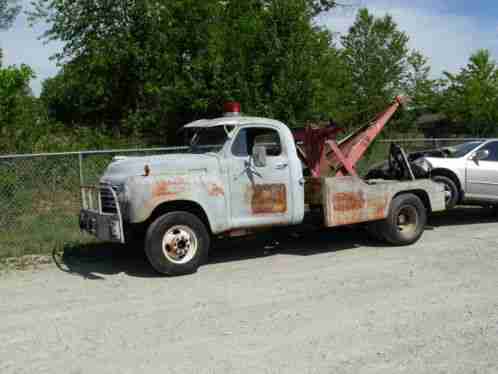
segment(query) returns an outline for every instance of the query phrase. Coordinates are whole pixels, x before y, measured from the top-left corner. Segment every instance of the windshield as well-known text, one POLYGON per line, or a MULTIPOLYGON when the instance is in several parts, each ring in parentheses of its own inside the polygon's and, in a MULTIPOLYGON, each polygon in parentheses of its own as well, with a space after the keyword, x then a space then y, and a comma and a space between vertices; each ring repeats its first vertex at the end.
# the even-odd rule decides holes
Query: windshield
POLYGON ((462 157, 466 155, 473 150, 483 144, 483 142, 479 141, 475 141, 473 142, 469 142, 458 145, 452 148, 452 151, 448 157, 451 158, 458 158, 462 157))
POLYGON ((189 147, 189 153, 203 153, 218 152, 222 149, 228 138, 228 134, 231 130, 225 126, 217 126, 215 127, 207 127, 191 128, 187 129, 185 145, 189 147))

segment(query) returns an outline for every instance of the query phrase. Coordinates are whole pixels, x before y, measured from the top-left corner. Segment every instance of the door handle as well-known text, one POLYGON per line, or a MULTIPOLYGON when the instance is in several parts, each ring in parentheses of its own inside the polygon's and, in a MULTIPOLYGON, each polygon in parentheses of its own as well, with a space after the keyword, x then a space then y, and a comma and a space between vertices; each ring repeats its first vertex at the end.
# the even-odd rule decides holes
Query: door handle
POLYGON ((277 171, 278 170, 282 170, 288 167, 288 163, 284 162, 280 163, 279 162, 276 166, 277 171))

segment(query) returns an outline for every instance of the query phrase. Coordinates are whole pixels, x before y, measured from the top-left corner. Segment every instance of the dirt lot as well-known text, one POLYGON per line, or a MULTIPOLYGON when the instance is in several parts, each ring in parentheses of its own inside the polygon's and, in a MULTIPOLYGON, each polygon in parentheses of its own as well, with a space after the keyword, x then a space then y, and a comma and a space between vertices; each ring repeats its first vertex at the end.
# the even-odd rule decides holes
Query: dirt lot
POLYGON ((67 248, 59 266, 44 265, 38 270, 6 273, 0 277, 0 373, 242 373, 498 373, 498 218, 482 209, 463 208, 431 220, 432 226, 418 244, 407 248, 383 247, 369 240, 361 231, 348 229, 308 234, 298 237, 283 234, 254 241, 225 242, 212 254, 210 263, 194 275, 180 278, 162 278, 155 275, 139 252, 130 252, 118 247, 67 248))

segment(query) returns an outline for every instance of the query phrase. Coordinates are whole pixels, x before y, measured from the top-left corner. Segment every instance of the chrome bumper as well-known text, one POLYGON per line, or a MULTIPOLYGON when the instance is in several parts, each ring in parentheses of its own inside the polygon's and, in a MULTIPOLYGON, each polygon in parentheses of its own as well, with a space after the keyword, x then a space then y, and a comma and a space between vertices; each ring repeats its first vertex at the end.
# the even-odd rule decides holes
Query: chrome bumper
POLYGON ((101 185, 97 187, 93 186, 81 186, 82 208, 80 212, 79 223, 81 231, 88 233, 103 241, 125 243, 125 238, 122 213, 117 195, 110 185, 101 185), (102 200, 103 193, 108 201, 110 197, 115 207, 115 212, 104 211, 102 200))

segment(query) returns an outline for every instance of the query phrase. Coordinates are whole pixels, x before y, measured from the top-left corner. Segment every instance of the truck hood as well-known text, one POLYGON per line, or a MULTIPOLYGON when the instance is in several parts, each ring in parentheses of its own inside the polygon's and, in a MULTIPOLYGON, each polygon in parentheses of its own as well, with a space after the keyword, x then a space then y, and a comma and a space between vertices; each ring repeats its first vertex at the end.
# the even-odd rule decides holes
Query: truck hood
POLYGON ((433 157, 424 157, 424 159, 430 163, 433 169, 439 168, 454 169, 465 167, 466 160, 459 158, 453 158, 433 157))
POLYGON ((144 176, 145 172, 145 167, 148 166, 150 171, 150 176, 169 175, 181 175, 190 174, 198 172, 214 172, 218 170, 219 160, 218 156, 213 153, 200 155, 188 154, 174 154, 140 157, 118 157, 108 166, 101 179, 102 183, 110 183, 114 185, 123 183, 130 177, 144 176))

